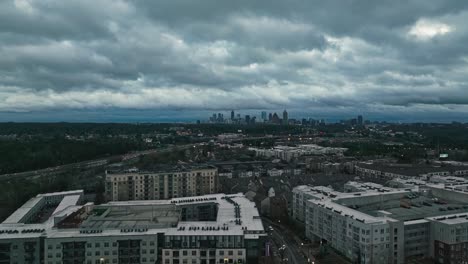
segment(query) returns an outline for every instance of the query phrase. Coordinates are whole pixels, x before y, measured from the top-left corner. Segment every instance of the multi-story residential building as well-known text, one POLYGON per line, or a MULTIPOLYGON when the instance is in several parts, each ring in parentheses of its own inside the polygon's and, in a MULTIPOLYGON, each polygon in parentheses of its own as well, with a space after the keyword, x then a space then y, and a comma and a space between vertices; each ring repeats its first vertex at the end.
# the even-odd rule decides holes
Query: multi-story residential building
POLYGON ((175 198, 168 200, 111 202, 107 204, 95 205, 91 203, 80 205, 82 192, 67 192, 43 195, 33 198, 0 225, 0 263, 68 264, 81 263, 89 264, 104 263, 150 263, 183 264, 240 263, 258 263, 258 257, 263 254, 265 232, 255 204, 240 194, 229 195, 219 194, 182 198, 175 198), (53 198, 53 202, 41 202, 45 197, 53 198))
POLYGON ((332 247, 356 263, 404 263, 413 258, 432 258, 435 263, 463 263, 467 256, 468 240, 468 184, 453 185, 447 186, 440 184, 413 185, 404 189, 395 189, 367 183, 361 184, 348 184, 348 191, 356 190, 359 192, 344 193, 335 191, 326 187, 297 186, 293 189, 293 216, 296 220, 304 223, 307 237, 311 239, 332 247))
POLYGON ((384 179, 390 180, 396 178, 407 179, 415 177, 420 177, 424 179, 427 179, 434 176, 460 176, 458 177, 468 176, 468 166, 455 166, 447 165, 443 166, 423 165, 382 163, 366 162, 362 162, 355 165, 355 171, 356 175, 372 179, 384 179))
POLYGON ((374 190, 389 191, 392 189, 383 186, 383 185, 375 183, 369 182, 364 182, 366 183, 360 182, 350 181, 344 184, 344 192, 361 192, 369 190, 374 190))
POLYGON ((179 166, 155 172, 140 171, 135 169, 123 171, 106 171, 106 198, 111 201, 144 200, 153 200, 202 195, 216 193, 218 190, 218 171, 216 167, 210 166, 179 166))
POLYGON ((337 155, 341 156, 348 149, 344 148, 328 147, 324 147, 314 144, 305 144, 303 145, 298 145, 297 147, 283 146, 276 146, 270 149, 259 148, 255 148, 251 147, 249 150, 255 151, 256 155, 261 157, 274 158, 278 158, 286 161, 290 161, 306 155, 337 155))

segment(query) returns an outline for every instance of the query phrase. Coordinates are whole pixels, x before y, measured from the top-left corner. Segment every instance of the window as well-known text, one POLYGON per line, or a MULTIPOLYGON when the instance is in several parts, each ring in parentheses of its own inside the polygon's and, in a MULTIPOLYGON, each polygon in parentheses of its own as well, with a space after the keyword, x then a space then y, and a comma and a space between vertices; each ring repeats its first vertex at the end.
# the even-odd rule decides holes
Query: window
POLYGON ((192 251, 192 256, 196 256, 197 254, 197 252, 196 251, 192 251))
POLYGON ((104 245, 104 247, 109 247, 109 243, 107 242, 105 242, 104 245))
POLYGON ((169 251, 165 251, 165 256, 169 256, 170 254, 170 252, 169 251))
POLYGON ((233 255, 233 251, 231 249, 229 252, 228 250, 228 255, 231 256, 233 255))
POLYGON ((95 247, 98 247, 96 248, 100 247, 100 243, 95 243, 95 247))
POLYGON ((239 256, 243 255, 243 251, 239 250, 238 253, 238 255, 241 255, 239 256))
POLYGON ((185 250, 182 252, 183 256, 187 256, 188 254, 189 253, 185 250))
POLYGON ((224 251, 222 250, 220 250, 219 253, 220 255, 224 255, 224 251))

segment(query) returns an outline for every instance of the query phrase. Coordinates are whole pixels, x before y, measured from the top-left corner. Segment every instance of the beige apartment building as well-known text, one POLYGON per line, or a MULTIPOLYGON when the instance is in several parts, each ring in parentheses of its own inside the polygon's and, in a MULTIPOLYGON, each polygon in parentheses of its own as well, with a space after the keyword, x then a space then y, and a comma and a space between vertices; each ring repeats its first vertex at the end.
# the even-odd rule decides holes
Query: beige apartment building
POLYGON ((145 200, 151 200, 168 199, 180 197, 196 196, 216 193, 218 190, 218 171, 216 167, 212 166, 179 166, 159 171, 153 171, 151 172, 134 170, 118 171, 106 171, 106 199, 110 201, 145 200))

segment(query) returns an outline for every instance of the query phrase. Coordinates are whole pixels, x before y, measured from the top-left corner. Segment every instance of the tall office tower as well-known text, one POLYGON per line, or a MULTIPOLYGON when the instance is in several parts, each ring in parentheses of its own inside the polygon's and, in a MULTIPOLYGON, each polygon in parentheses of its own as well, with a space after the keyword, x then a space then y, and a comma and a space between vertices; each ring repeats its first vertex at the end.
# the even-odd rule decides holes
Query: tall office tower
POLYGON ((269 113, 268 117, 268 121, 270 121, 271 123, 272 119, 272 115, 273 117, 272 113, 269 113))
POLYGON ((218 180, 218 172, 216 168, 211 166, 177 166, 158 171, 147 172, 139 171, 106 171, 105 195, 107 200, 114 201, 139 200, 148 200, 169 199, 175 197, 181 197, 210 194, 217 192, 218 180))
POLYGON ((363 125, 363 119, 362 115, 358 115, 358 117, 357 121, 358 125, 363 125))
POLYGON ((286 125, 288 124, 288 113, 285 109, 283 112, 283 124, 286 125))
POLYGON ((261 112, 261 117, 262 121, 266 121, 267 119, 267 113, 264 111, 261 112))
POLYGON ((281 121, 277 114, 278 113, 274 113, 271 120, 272 123, 279 124, 281 123, 281 121))
POLYGON ((233 109, 231 112, 231 120, 234 120, 235 116, 235 113, 233 109))
POLYGON ((246 124, 250 124, 251 119, 250 121, 250 115, 246 115, 245 118, 245 120, 246 124))

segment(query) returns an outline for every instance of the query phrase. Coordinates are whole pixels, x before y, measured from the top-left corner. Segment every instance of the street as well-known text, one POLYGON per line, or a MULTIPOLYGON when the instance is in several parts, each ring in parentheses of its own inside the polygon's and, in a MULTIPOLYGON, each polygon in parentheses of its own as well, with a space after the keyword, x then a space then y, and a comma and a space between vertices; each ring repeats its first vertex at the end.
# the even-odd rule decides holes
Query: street
POLYGON ((284 261, 281 263, 286 263, 303 264, 307 263, 307 257, 301 248, 301 242, 298 242, 298 239, 295 239, 291 233, 282 226, 275 223, 267 219, 263 218, 264 225, 269 235, 270 240, 273 245, 273 251, 277 256, 282 257, 284 261), (273 230, 269 230, 269 226, 273 226, 273 230), (284 250, 284 253, 280 252, 284 250))

